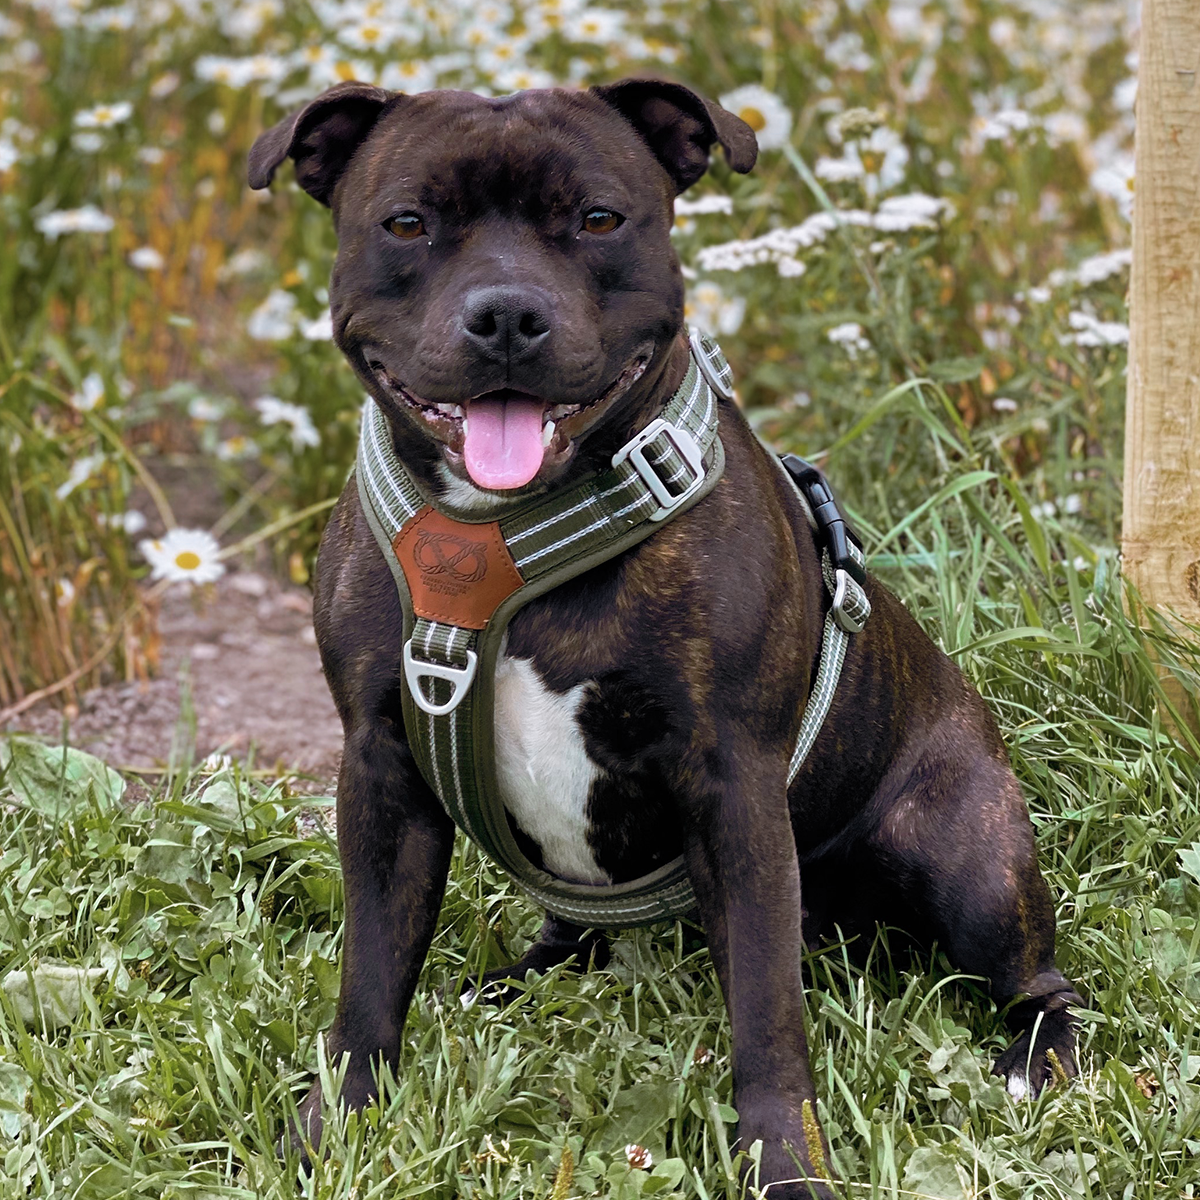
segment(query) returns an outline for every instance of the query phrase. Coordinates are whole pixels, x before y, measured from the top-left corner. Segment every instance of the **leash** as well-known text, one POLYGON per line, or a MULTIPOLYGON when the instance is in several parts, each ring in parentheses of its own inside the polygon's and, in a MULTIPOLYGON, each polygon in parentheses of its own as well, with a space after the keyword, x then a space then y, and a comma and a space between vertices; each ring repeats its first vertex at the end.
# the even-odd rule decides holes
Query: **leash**
MULTIPOLYGON (((505 633, 512 616, 528 601, 632 547, 711 492, 724 470, 724 454, 718 432, 718 399, 733 400, 732 372, 714 340, 692 330, 687 375, 662 412, 614 455, 609 467, 571 487, 490 517, 426 497, 396 456, 387 419, 372 399, 365 404, 355 473, 363 511, 395 579, 405 617, 403 720, 420 771, 457 826, 495 860, 531 899, 558 917, 589 927, 630 927, 683 916, 696 902, 682 856, 638 879, 609 885, 580 884, 555 877, 529 861, 516 843, 497 783, 494 762, 494 676, 505 633)), ((851 630, 861 629, 871 608, 862 589, 862 551, 851 538, 823 549, 823 575, 834 601, 823 634, 821 662, 789 770, 789 784, 811 748, 832 700, 851 630)), ((821 475, 807 463, 802 482, 784 462, 815 528, 845 528, 821 475)))

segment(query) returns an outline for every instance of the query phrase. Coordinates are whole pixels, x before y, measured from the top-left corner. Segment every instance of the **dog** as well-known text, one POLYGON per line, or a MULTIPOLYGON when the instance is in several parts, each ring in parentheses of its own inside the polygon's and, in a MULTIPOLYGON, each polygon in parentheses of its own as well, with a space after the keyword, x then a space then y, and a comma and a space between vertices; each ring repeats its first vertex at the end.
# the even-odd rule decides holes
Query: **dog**
MULTIPOLYGON (((833 701, 807 760, 789 786, 788 765, 820 659, 827 598, 819 549, 796 490, 726 395, 717 406, 725 472, 703 498, 632 546, 525 603, 512 617, 495 668, 495 761, 509 822, 526 858, 553 876, 585 884, 622 883, 682 859, 729 1011, 738 1146, 762 1142, 760 1181, 777 1198, 831 1197, 802 1014, 804 946, 885 922, 937 941, 957 970, 984 977, 1018 1033, 995 1067, 1015 1097, 1077 1072, 1071 1006, 1081 1000, 1054 962, 1054 907, 1038 866, 1029 815, 994 721, 977 692, 878 580, 866 578, 871 620, 851 639, 833 701)), ((758 150, 750 127, 679 83, 628 79, 585 91, 543 88, 491 99, 455 90, 403 95, 354 81, 335 86, 257 138, 250 155, 249 184, 262 189, 288 157, 301 188, 332 210, 339 246, 330 289, 334 339, 378 407, 393 453, 425 498, 481 521, 594 476, 663 410, 690 370, 681 269, 670 241, 674 198, 704 174, 717 143, 733 171, 751 171, 758 150)), ((323 666, 346 733, 336 804, 346 909, 341 991, 328 1049, 350 1057, 340 1099, 356 1108, 374 1099, 379 1064, 398 1064, 403 1023, 435 929, 456 827, 421 771, 405 724, 404 611, 392 571, 352 482, 340 498, 321 542, 315 575, 315 625, 323 666)), ((519 962, 486 978, 520 977, 570 959, 605 961, 606 936, 551 912, 539 939, 519 962)), ((301 1104, 296 1146, 319 1144, 323 1095, 318 1081, 301 1104)), ((445 568, 445 544, 426 539, 419 553, 445 568)), ((460 548, 451 565, 475 571, 460 548)))

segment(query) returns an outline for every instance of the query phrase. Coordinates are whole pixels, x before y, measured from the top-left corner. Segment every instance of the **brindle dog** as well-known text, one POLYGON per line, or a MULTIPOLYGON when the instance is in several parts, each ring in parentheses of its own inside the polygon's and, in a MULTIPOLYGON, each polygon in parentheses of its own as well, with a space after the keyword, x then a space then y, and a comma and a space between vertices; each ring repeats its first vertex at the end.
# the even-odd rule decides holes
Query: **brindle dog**
MULTIPOLYGON (((833 706, 808 760, 789 790, 785 775, 817 664, 826 599, 813 536, 794 492, 733 404, 721 403, 726 472, 712 494, 639 545, 525 606, 513 619, 498 674, 497 752, 519 743, 553 786, 505 796, 527 853, 548 868, 583 881, 630 880, 683 853, 730 1015, 739 1146, 762 1139, 761 1182, 778 1198, 830 1195, 825 1184, 797 1181, 826 1156, 805 1138, 814 1092, 803 1020, 802 961, 805 943, 885 922, 937 940, 957 969, 988 978, 997 1004, 1024 998, 1010 1010, 1019 1036, 995 1066, 1015 1095, 1039 1090, 1051 1076, 1051 1050, 1068 1076, 1076 1072, 1070 1005, 1080 999, 1054 963, 1054 907, 1038 869, 1028 813, 993 720, 975 690, 877 580, 867 583, 874 615, 851 643, 833 706)), ((575 480, 598 467, 660 411, 686 373, 682 274, 669 237, 674 197, 703 175, 716 142, 735 171, 750 171, 758 150, 750 128, 681 85, 632 79, 590 91, 536 90, 494 99, 450 90, 408 96, 353 82, 337 86, 259 137, 250 155, 250 186, 264 188, 287 156, 302 188, 331 209, 340 245, 330 287, 335 341, 390 420, 397 454, 429 495, 478 502, 480 513, 575 480), (463 415, 497 427, 514 412, 535 413, 545 445, 530 477, 472 450, 463 415)), ((435 929, 456 830, 413 763, 402 720, 401 611, 395 585, 350 485, 333 513, 317 559, 315 623, 323 664, 346 731, 336 810, 347 907, 341 993, 328 1049, 351 1054, 342 1099, 358 1107, 374 1098, 378 1063, 398 1064, 404 1019, 435 929)), ((604 953, 603 938, 549 917, 540 941, 500 978, 604 953)), ((304 1141, 319 1142, 322 1097, 316 1083, 301 1107, 304 1141)))

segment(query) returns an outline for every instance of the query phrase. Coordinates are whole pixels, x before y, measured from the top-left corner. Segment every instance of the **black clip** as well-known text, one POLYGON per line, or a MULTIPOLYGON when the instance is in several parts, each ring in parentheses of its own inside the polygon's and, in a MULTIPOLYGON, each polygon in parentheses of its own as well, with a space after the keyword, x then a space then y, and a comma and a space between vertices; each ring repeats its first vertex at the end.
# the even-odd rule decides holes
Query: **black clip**
POLYGON ((830 485, 821 471, 814 465, 794 454, 781 455, 781 462, 807 502, 816 522, 819 534, 825 542, 835 569, 842 569, 862 587, 866 582, 866 572, 860 561, 850 553, 850 542, 862 552, 862 542, 848 525, 837 506, 830 485))

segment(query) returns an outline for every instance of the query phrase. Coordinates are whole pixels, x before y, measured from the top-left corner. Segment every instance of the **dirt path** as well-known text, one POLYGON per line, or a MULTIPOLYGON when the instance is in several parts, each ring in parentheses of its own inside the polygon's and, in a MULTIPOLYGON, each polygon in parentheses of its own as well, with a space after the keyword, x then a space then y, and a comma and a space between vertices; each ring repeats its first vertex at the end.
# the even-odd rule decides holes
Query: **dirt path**
MULTIPOLYGON (((191 595, 185 586, 173 587, 164 597, 159 624, 162 641, 162 668, 151 682, 109 685, 86 693, 68 724, 70 741, 115 766, 146 769, 164 766, 174 745, 186 745, 194 713, 196 758, 223 752, 259 767, 308 776, 302 789, 332 794, 341 752, 342 731, 320 667, 311 624, 311 596, 253 571, 236 571, 221 578, 211 596, 191 595)), ((50 703, 18 716, 11 728, 57 738, 62 733, 64 714, 50 703)))

